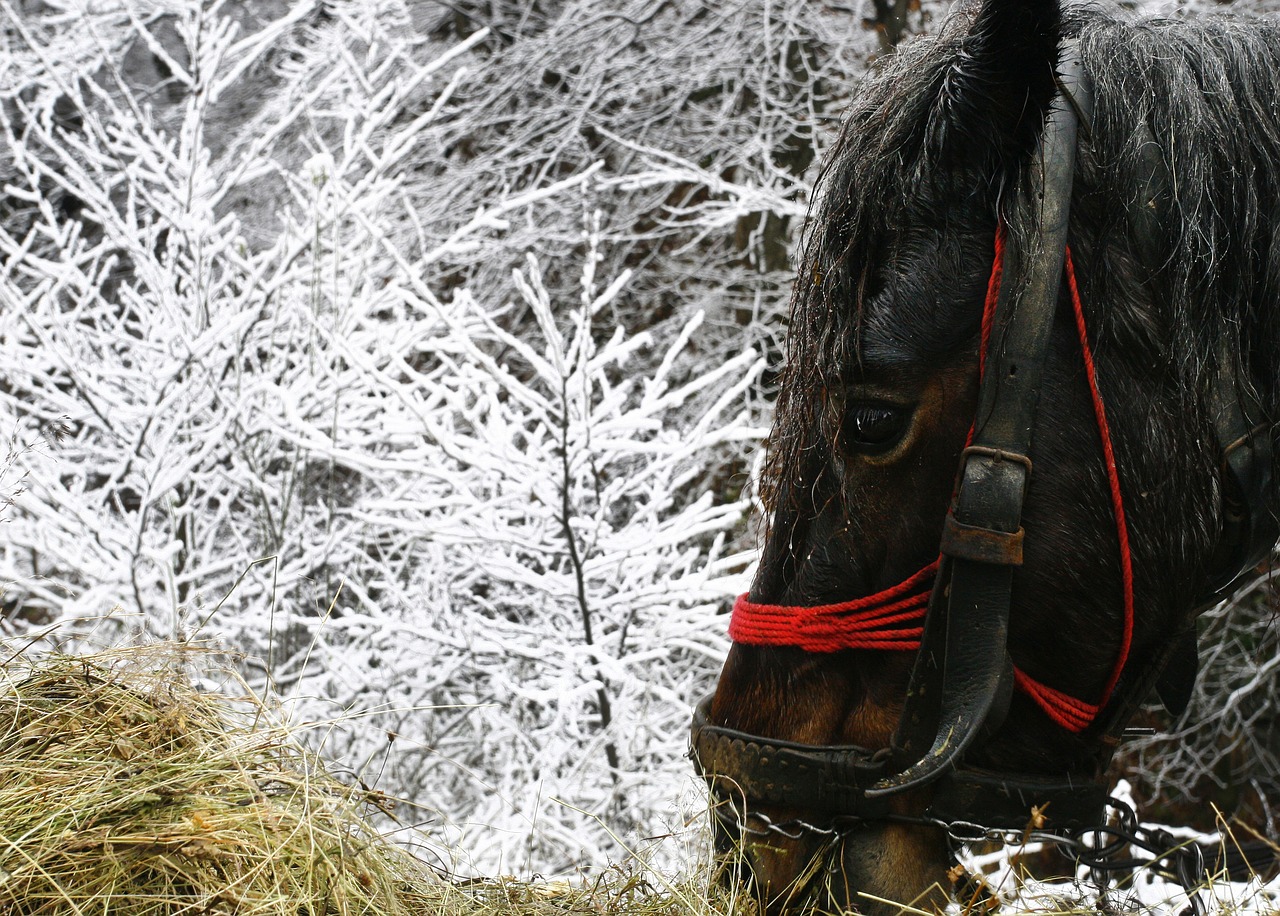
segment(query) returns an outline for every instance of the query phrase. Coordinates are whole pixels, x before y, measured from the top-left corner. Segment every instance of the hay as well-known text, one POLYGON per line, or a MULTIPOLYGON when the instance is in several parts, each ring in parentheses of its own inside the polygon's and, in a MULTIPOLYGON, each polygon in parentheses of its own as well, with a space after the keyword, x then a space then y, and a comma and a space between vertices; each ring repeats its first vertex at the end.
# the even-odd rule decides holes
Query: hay
MULTIPOLYGON (((673 882, 635 864, 610 868, 591 881, 458 880, 382 836, 371 820, 391 804, 381 793, 339 782, 298 740, 296 733, 210 652, 186 646, 162 645, 78 658, 62 655, 0 655, 0 916, 232 916, 472 916, 719 916, 756 911, 747 897, 716 887, 705 864, 673 882), (204 691, 192 684, 192 673, 223 680, 223 691, 204 691)), ((1097 913, 1072 885, 1044 885, 1006 910, 1080 916, 1097 913)), ((1218 889, 1246 904, 1239 912, 1280 913, 1257 889, 1218 889)))
POLYGON ((300 916, 495 913, 690 913, 693 897, 669 890, 660 894, 632 873, 588 886, 502 882, 458 883, 380 836, 367 816, 387 801, 377 793, 342 784, 246 688, 240 698, 197 690, 184 672, 192 669, 192 649, 166 646, 85 657, 15 657, 0 667, 0 915, 57 914, 300 916))
MULTIPOLYGON (((638 864, 608 869, 593 881, 457 880, 380 835, 370 816, 390 806, 382 794, 334 779, 284 722, 208 651, 167 644, 118 650, 90 657, 0 655, 0 916, 180 916, 203 914, 246 916, 426 916, 714 916, 755 911, 749 900, 714 885, 706 866, 672 883, 638 864), (233 691, 206 692, 193 685, 190 672, 221 675, 233 691)), ((1044 914, 1097 914, 1097 909, 1045 885, 1045 895, 1019 900, 1025 909, 1044 914)), ((1218 889, 1243 902, 1240 912, 1280 913, 1258 889, 1218 889)))
POLYGON ((184 653, 173 648, 128 651, 90 658, 19 659, 6 666, 0 715, 0 913, 111 913, 355 914, 420 912, 427 899, 420 889, 439 883, 428 869, 379 839, 361 814, 373 799, 334 780, 248 693, 240 699, 197 691, 182 673, 184 653))

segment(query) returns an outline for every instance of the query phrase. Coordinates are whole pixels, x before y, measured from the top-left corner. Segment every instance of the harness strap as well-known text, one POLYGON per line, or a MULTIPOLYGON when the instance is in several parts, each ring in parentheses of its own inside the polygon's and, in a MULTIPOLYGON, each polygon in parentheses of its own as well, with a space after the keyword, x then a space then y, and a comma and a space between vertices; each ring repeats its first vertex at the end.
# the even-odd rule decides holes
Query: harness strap
POLYGON ((887 773, 888 753, 876 753, 855 745, 807 745, 766 738, 709 723, 712 697, 708 696, 696 707, 691 735, 691 751, 703 776, 708 779, 717 798, 751 800, 751 804, 767 804, 823 810, 838 815, 877 819, 888 813, 889 802, 868 800, 864 792, 887 773))
POLYGON ((1106 785, 1094 779, 1074 779, 1070 776, 1049 778, 995 772, 962 766, 941 778, 925 816, 949 824, 970 820, 979 812, 984 826, 1008 830, 1024 830, 1029 826, 1031 812, 1039 811, 1044 821, 1043 827, 1057 831, 1080 829, 1103 822, 1109 794, 1106 785))

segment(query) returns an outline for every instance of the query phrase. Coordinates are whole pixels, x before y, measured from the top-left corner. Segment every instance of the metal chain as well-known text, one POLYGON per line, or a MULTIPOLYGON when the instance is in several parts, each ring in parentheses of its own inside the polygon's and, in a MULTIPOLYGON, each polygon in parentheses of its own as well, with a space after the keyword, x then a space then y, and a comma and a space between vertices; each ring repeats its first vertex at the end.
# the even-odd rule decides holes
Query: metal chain
POLYGON ((1105 887, 1113 874, 1149 867, 1157 875, 1175 881, 1187 895, 1189 904, 1180 916, 1206 916, 1207 908, 1201 892, 1208 882, 1203 846, 1192 840, 1179 840, 1163 828, 1142 826, 1133 808, 1125 802, 1113 797, 1107 801, 1115 816, 1115 823, 1061 832, 1030 830, 1023 842, 1037 841, 1053 845, 1078 865, 1089 868, 1094 882, 1105 887), (1149 854, 1149 859, 1133 856, 1134 848, 1149 854))
MULTIPOLYGON (((1035 842, 1053 846, 1079 866, 1088 868, 1093 882, 1105 889, 1114 874, 1150 868, 1159 876, 1176 881, 1187 895, 1189 904, 1179 916, 1206 916, 1208 910, 1201 893, 1209 880, 1202 846, 1193 840, 1180 841, 1164 829, 1142 826, 1132 806, 1112 796, 1107 803, 1114 813, 1114 823, 1063 831, 1037 829, 1017 830, 990 827, 967 821, 944 821, 930 818, 891 815, 884 820, 899 823, 934 826, 944 831, 954 847, 986 841, 1019 846, 1035 842), (1150 858, 1134 857, 1133 849, 1144 851, 1150 858)), ((725 803, 712 809, 718 821, 742 834, 761 838, 780 837, 794 841, 809 837, 836 840, 873 822, 851 817, 834 818, 827 828, 799 818, 778 822, 755 810, 741 817, 734 807, 725 803)))
MULTIPOLYGON (((725 802, 713 807, 712 813, 720 823, 737 831, 743 835, 760 838, 779 837, 791 840, 798 840, 808 837, 821 837, 825 839, 839 838, 855 829, 855 824, 845 825, 834 822, 830 828, 821 827, 799 818, 777 822, 760 812, 750 811, 743 818, 734 810, 732 816, 721 810, 729 804, 725 802), (747 820, 759 823, 759 827, 748 825, 747 820)), ((858 821, 862 826, 867 822, 858 821)))

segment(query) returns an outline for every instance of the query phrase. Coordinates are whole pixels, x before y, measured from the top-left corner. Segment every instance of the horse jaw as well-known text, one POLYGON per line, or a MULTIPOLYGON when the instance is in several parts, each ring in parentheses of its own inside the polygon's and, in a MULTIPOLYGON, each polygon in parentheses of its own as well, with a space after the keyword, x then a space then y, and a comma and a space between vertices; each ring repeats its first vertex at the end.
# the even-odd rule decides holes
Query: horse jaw
MULTIPOLYGON (((781 836, 752 836, 729 854, 731 860, 741 860, 752 876, 752 890, 767 915, 852 912, 873 916, 892 916, 914 912, 944 912, 950 899, 949 858, 945 836, 937 829, 896 824, 884 824, 843 833, 835 840, 817 834, 791 839, 781 836)), ((779 813, 777 820, 782 823, 786 816, 779 813)))
POLYGON ((876 829, 851 833, 842 839, 841 870, 829 880, 844 880, 848 885, 844 892, 847 906, 870 916, 892 916, 909 911, 943 912, 950 898, 947 876, 950 862, 945 837, 935 828, 890 824, 876 829))

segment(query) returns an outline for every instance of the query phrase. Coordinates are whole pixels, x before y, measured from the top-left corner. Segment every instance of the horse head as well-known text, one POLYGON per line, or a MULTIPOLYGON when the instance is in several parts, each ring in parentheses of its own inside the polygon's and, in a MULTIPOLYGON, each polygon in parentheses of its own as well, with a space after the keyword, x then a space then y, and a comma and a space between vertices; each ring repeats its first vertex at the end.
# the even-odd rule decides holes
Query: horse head
POLYGON ((862 87, 822 174, 792 303, 788 351, 761 488, 768 524, 758 575, 731 620, 733 644, 715 693, 695 718, 694 751, 716 797, 718 838, 743 863, 770 910, 806 903, 876 912, 943 903, 959 822, 1015 831, 1035 821, 1061 829, 1102 821, 1106 770, 1123 725, 1154 688, 1171 709, 1185 704, 1195 672, 1195 613, 1269 553, 1277 538, 1272 461, 1280 395, 1280 236, 1272 214, 1280 202, 1280 115, 1266 99, 1280 64, 1280 34, 1273 26, 1129 21, 1042 0, 987 0, 955 15, 940 32, 888 56, 862 87))

